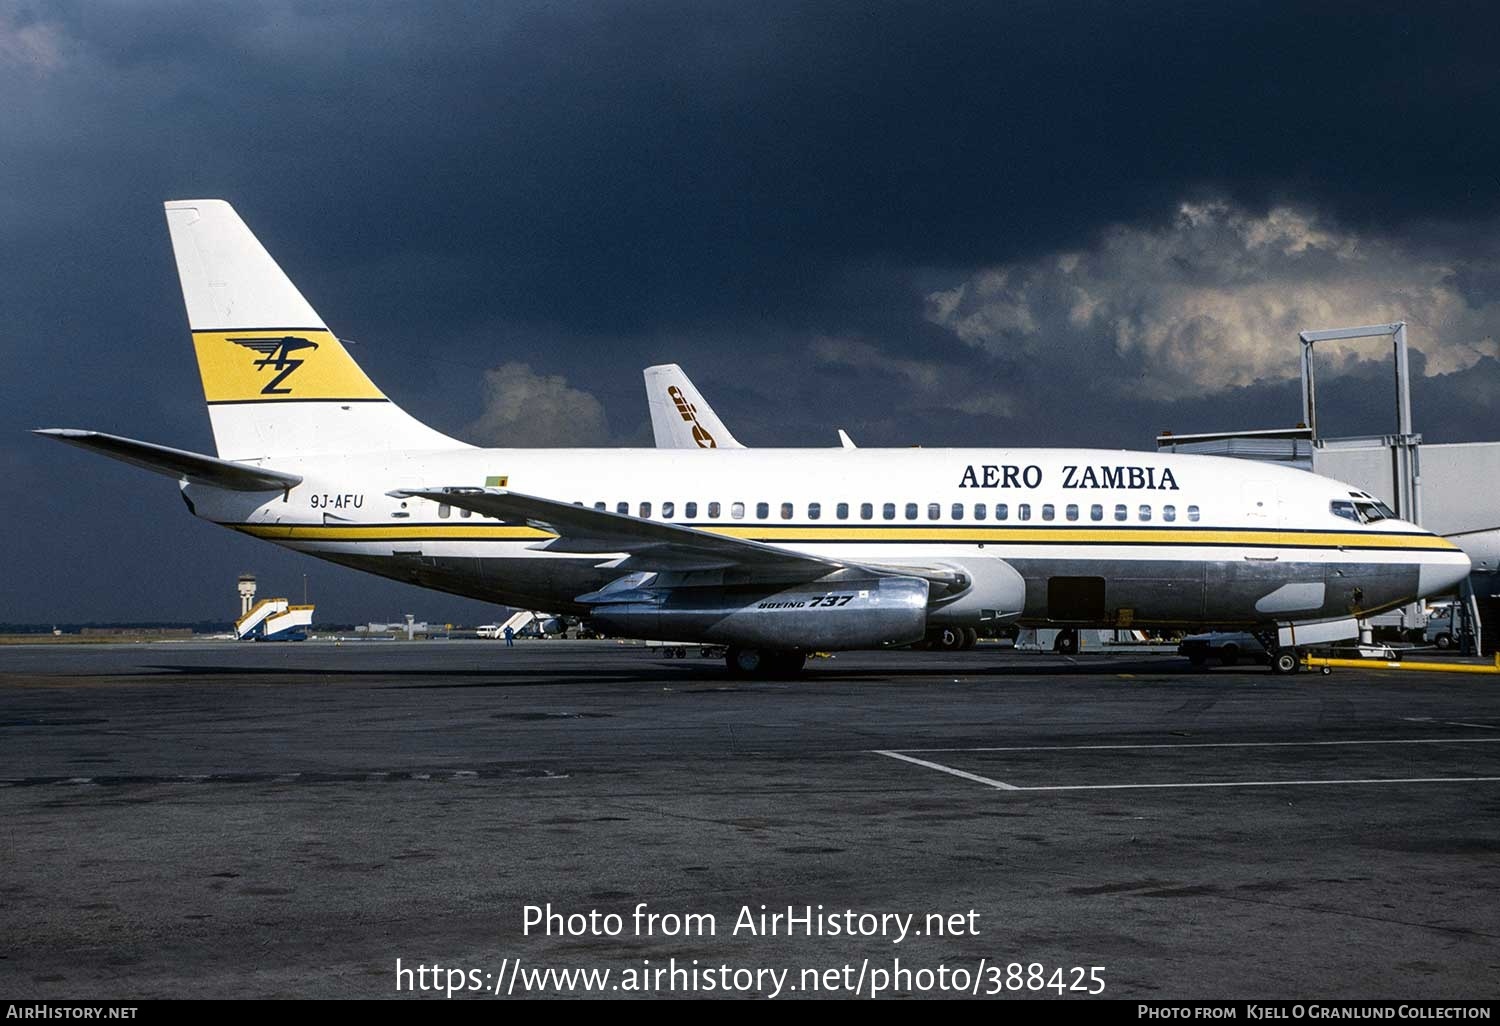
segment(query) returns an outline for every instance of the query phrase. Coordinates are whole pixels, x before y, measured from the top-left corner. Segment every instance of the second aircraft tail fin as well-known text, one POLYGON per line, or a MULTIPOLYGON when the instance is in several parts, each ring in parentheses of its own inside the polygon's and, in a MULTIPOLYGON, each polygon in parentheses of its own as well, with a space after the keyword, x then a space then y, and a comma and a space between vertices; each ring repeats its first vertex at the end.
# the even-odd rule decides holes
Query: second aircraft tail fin
POLYGON ((733 436, 679 366, 674 363, 645 368, 644 375, 655 443, 658 448, 745 448, 733 436))

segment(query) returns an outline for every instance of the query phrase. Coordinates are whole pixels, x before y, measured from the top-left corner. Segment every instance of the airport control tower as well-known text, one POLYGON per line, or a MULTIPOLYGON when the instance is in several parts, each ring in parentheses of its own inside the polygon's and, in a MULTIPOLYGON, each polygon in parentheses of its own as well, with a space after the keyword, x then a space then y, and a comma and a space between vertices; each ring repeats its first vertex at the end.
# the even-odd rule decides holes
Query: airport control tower
POLYGON ((253 606, 256 593, 256 579, 253 573, 242 573, 238 579, 238 591, 241 603, 241 612, 239 616, 243 617, 249 613, 253 606))

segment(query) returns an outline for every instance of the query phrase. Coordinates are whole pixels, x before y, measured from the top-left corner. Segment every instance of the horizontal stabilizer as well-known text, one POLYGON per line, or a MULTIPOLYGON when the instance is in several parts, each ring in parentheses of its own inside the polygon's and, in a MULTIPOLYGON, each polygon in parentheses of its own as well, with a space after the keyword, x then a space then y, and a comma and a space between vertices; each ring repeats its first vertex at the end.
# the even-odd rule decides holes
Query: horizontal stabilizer
POLYGON ((36 429, 34 433, 99 453, 156 473, 234 491, 285 491, 301 483, 303 478, 298 475, 262 468, 95 431, 72 429, 36 429))

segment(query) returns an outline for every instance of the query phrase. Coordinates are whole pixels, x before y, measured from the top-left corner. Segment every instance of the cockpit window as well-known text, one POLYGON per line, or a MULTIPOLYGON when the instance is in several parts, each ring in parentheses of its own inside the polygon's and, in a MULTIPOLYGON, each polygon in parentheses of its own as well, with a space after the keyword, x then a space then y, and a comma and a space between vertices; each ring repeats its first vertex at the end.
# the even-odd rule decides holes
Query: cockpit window
POLYGON ((1372 501, 1356 501, 1356 506, 1359 514, 1366 523, 1370 523, 1386 519, 1395 519, 1396 515, 1388 506, 1377 500, 1372 501))
POLYGON ((1344 500, 1335 500, 1330 503, 1330 511, 1336 516, 1359 523, 1372 523, 1388 519, 1397 519, 1397 514, 1384 503, 1372 498, 1355 497, 1352 501, 1344 500))

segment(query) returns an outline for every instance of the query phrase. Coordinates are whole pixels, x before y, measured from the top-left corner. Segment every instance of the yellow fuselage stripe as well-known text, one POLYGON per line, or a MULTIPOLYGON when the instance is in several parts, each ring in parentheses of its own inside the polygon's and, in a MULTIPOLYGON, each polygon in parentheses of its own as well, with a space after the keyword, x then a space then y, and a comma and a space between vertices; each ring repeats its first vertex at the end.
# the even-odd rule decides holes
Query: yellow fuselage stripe
MULTIPOLYGON (((1033 529, 962 527, 910 527, 870 528, 853 531, 816 527, 761 526, 698 528, 708 533, 767 542, 861 543, 866 542, 1063 544, 1286 547, 1291 548, 1354 548, 1456 550, 1457 546, 1438 536, 1343 532, 1243 531, 1219 529, 1033 529)), ((380 524, 367 527, 243 524, 229 526, 263 539, 297 541, 396 541, 430 539, 459 540, 541 540, 556 536, 532 527, 474 524, 434 525, 380 524)))

